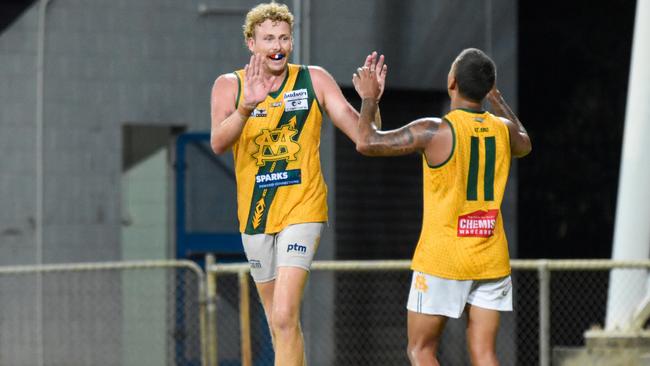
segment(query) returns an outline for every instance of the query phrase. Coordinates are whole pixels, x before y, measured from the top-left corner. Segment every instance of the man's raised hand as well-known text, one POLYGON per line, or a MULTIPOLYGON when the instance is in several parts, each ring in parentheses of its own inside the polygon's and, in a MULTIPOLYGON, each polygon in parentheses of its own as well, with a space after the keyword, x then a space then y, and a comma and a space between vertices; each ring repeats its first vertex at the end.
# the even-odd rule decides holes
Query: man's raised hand
POLYGON ((245 71, 243 101, 243 107, 251 111, 261 102, 264 100, 269 93, 277 76, 265 77, 263 61, 264 61, 263 55, 257 54, 251 55, 250 62, 245 67, 245 71))
POLYGON ((378 83, 380 88, 380 92, 376 100, 380 100, 385 88, 385 81, 387 73, 387 66, 385 63, 385 58, 383 54, 378 56, 378 52, 374 51, 367 56, 364 65, 366 67, 376 75, 378 83))

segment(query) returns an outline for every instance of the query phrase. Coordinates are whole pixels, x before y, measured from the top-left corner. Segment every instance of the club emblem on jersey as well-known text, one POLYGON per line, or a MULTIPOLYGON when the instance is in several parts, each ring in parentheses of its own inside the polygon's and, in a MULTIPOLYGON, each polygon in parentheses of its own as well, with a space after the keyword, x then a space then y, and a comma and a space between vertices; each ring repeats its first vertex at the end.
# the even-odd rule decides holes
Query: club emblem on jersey
POLYGON ((261 134, 254 139, 255 144, 258 145, 258 151, 252 155, 256 160, 257 166, 262 166, 267 162, 272 162, 281 160, 292 161, 298 160, 296 156, 300 149, 300 145, 292 139, 298 132, 295 128, 295 116, 291 123, 283 125, 282 127, 273 130, 267 129, 261 130, 261 134))
POLYGON ((415 287, 418 291, 425 292, 428 290, 428 286, 426 281, 426 277, 422 274, 417 274, 415 280, 415 287))

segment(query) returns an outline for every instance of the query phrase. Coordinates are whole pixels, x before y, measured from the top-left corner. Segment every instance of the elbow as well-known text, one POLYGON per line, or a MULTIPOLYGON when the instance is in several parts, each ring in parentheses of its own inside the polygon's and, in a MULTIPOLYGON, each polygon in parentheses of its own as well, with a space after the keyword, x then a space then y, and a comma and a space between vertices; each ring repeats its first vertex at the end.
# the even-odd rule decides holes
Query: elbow
POLYGON ((361 141, 357 141, 356 146, 356 151, 365 156, 372 156, 372 151, 371 146, 368 142, 359 140, 361 141))
POLYGON ((211 148, 214 153, 218 155, 225 153, 228 150, 229 146, 227 146, 219 141, 213 138, 211 140, 211 148))
POLYGON ((529 140, 528 143, 520 147, 515 151, 513 152, 513 156, 517 158, 521 158, 527 156, 532 150, 532 145, 529 140))
POLYGON ((367 150, 367 145, 361 142, 357 142, 356 145, 356 151, 360 153, 365 155, 365 151, 367 150))

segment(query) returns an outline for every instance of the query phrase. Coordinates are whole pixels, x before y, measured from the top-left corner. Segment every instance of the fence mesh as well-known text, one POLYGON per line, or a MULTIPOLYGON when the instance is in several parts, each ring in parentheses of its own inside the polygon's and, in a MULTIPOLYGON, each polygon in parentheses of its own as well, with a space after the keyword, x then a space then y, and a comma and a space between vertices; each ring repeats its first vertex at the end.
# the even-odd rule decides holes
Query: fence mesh
MULTIPOLYGON (((375 270, 361 271, 335 270, 312 270, 305 294, 302 317, 302 324, 309 365, 407 365, 406 303, 411 274, 408 269, 383 268, 379 265, 375 270)), ((575 270, 550 270, 549 275, 549 304, 550 316, 549 353, 558 348, 585 347, 584 332, 594 326, 604 326, 610 270, 605 268, 584 270, 577 265, 575 270)), ((540 365, 540 275, 534 267, 515 267, 513 271, 514 312, 502 313, 497 345, 497 352, 501 365, 540 365)), ((237 276, 231 273, 218 273, 218 337, 219 365, 241 365, 240 347, 239 296, 237 276)), ((273 352, 263 311, 251 280, 249 284, 251 297, 252 365, 273 365, 273 352)), ((465 338, 466 317, 448 321, 440 346, 438 357, 441 364, 470 365, 465 338)), ((619 269, 619 271, 647 271, 643 269, 619 269)))
POLYGON ((16 273, 0 272, 0 365, 24 366, 45 365, 201 365, 201 337, 199 295, 201 284, 200 273, 189 267, 105 268, 77 270, 61 268, 50 272, 23 271, 16 273))
MULTIPOLYGON (((204 333, 201 297, 204 288, 202 271, 195 266, 143 266, 124 264, 49 269, 0 268, 0 365, 164 365, 193 366, 206 364, 202 345, 215 339, 204 333)), ((309 365, 407 365, 406 302, 411 275, 407 264, 380 265, 358 262, 365 269, 346 267, 316 268, 312 271, 304 298, 302 322, 309 365)), ((497 350, 502 365, 540 365, 542 341, 548 340, 548 358, 556 351, 585 346, 584 331, 604 325, 608 302, 615 306, 620 299, 608 299, 611 270, 576 264, 571 267, 552 267, 545 277, 533 266, 513 266, 514 312, 502 314, 497 350), (548 304, 548 338, 542 338, 540 304, 548 304), (543 288, 548 288, 548 298, 540 299, 543 288)), ((241 365, 240 284, 236 271, 217 275, 216 317, 210 319, 216 327, 218 366, 241 365)), ((273 352, 267 322, 253 282, 249 280, 252 365, 273 365, 273 352)), ((465 335, 466 318, 448 321, 438 355, 442 364, 469 365, 465 335)), ((647 267, 616 269, 620 273, 646 277, 647 267)), ((638 287, 624 283, 623 291, 638 292, 638 287)), ((238 266, 238 271, 247 271, 245 266, 238 266)))

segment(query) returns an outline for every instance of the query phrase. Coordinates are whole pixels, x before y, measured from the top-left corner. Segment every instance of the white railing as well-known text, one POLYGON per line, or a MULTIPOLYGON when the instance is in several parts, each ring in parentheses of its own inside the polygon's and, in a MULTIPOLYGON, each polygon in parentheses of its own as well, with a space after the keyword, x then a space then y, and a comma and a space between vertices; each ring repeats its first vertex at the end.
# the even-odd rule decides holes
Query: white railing
MULTIPOLYGON (((608 271, 614 269, 639 270, 650 270, 650 260, 636 261, 588 260, 511 260, 514 278, 520 273, 533 271, 537 272, 538 290, 536 295, 538 300, 538 337, 537 362, 542 366, 550 366, 552 354, 551 339, 551 285, 552 273, 572 271, 579 272, 589 272, 608 271)), ((241 339, 241 364, 247 366, 253 364, 253 354, 251 348, 250 309, 248 272, 249 268, 248 264, 214 264, 214 259, 210 259, 207 268, 208 283, 216 284, 217 277, 236 274, 238 277, 237 286, 245 290, 239 292, 239 323, 241 339)), ((370 261, 315 261, 312 266, 312 277, 319 272, 372 272, 403 271, 408 273, 410 266, 410 260, 374 260, 370 261)), ((217 348, 216 330, 212 329, 208 334, 209 339, 207 343, 213 348, 209 353, 213 358, 209 359, 209 365, 216 365, 217 355, 217 348)), ((216 325, 216 306, 208 309, 208 323, 216 325)), ((208 291, 208 302, 214 304, 217 293, 214 287, 212 292, 208 291)), ((598 279, 587 285, 600 288, 604 285, 602 280, 598 279)), ((408 282, 404 282, 404 288, 409 286, 408 282)), ((512 360, 511 364, 516 364, 517 360, 512 360)))

